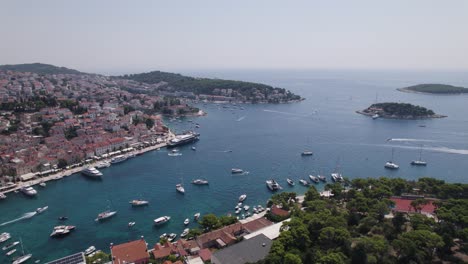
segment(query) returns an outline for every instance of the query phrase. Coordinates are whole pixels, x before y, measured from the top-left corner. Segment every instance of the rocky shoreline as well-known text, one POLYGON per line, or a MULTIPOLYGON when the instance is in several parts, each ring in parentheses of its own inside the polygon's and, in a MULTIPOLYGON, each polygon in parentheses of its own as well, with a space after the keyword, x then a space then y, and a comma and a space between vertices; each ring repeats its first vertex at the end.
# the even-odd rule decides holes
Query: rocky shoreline
POLYGON ((364 112, 364 110, 360 111, 356 111, 356 113, 371 117, 372 117, 377 114, 378 114, 378 118, 392 119, 409 120, 431 119, 434 118, 442 118, 449 117, 445 115, 433 114, 435 115, 421 116, 417 116, 419 117, 413 116, 404 116, 388 115, 380 113, 372 112, 364 112))

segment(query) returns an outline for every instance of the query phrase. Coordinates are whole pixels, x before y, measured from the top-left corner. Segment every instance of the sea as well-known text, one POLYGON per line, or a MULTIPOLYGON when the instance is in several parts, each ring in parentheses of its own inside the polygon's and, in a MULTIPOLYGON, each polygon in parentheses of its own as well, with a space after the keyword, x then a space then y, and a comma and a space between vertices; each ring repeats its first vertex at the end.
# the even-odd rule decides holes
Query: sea
MULTIPOLYGON (((39 260, 43 263, 84 250, 92 245, 109 253, 110 244, 118 244, 143 237, 152 248, 162 233, 182 233, 185 218, 193 219, 194 213, 223 215, 234 212, 239 196, 247 193, 246 205, 264 205, 272 193, 266 188, 266 179, 276 179, 286 191, 302 194, 308 189, 298 183, 293 187, 287 186, 286 177, 297 181, 319 173, 327 176, 330 183, 330 173, 338 171, 350 179, 361 177, 399 177, 410 180, 416 180, 421 177, 433 177, 450 182, 468 183, 468 95, 430 95, 399 92, 397 88, 423 83, 443 83, 468 87, 468 76, 467 72, 350 71, 303 70, 299 71, 267 70, 219 71, 183 72, 195 76, 259 82, 288 89, 306 98, 302 102, 283 104, 196 104, 208 114, 202 117, 188 117, 166 122, 171 129, 178 133, 193 129, 201 134, 199 141, 191 145, 180 147, 181 156, 169 156, 167 149, 155 150, 101 170, 104 175, 102 181, 92 181, 78 174, 55 181, 48 182, 45 188, 35 187, 39 192, 36 198, 28 198, 21 194, 9 193, 7 199, 0 202, 0 232, 10 232, 13 238, 9 242, 21 239, 25 253, 33 253, 33 260, 39 260), (355 113, 377 102, 405 102, 423 106, 449 117, 440 119, 418 120, 402 120, 374 119, 355 113), (74 225, 78 228, 62 240, 50 238, 53 227, 60 224, 74 225), (117 210, 117 215, 103 222, 95 222, 96 215, 108 209, 117 210), (133 199, 144 199, 150 201, 150 206, 132 208, 128 202, 133 199), (153 219, 167 215, 172 219, 162 226, 153 226, 153 219), (400 165, 400 170, 384 170, 384 163, 393 158, 394 162, 400 165), (410 162, 420 157, 429 163, 426 167, 411 166, 410 162), (189 183, 196 178, 208 179, 209 186, 196 186, 189 183), (186 191, 185 196, 176 192, 175 186, 183 182, 186 191), (50 208, 41 214, 33 215, 36 208, 46 206, 50 208), (242 168, 245 174, 231 174, 231 168, 242 168), (313 151, 313 156, 300 156, 304 150, 313 151), (134 220, 137 224, 129 229, 127 223, 134 220), (65 223, 58 220, 58 216, 67 216, 65 223)), ((1 253, 0 263, 10 263, 11 259, 1 253)), ((315 186, 321 191, 325 185, 320 183, 315 186)), ((198 226, 192 221, 189 228, 198 226)))

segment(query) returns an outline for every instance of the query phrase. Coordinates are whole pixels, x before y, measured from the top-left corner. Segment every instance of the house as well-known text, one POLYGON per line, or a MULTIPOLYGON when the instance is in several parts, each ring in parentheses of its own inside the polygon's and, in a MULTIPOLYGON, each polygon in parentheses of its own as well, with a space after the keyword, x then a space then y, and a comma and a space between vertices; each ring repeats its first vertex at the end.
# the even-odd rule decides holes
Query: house
MULTIPOLYGON (((415 208, 410 203, 418 198, 421 198, 422 196, 407 197, 403 196, 399 197, 394 196, 389 199, 395 203, 395 205, 392 209, 392 211, 396 212, 409 213, 416 213, 415 208)), ((432 199, 426 199, 427 203, 428 204, 422 205, 421 204, 421 208, 420 213, 427 215, 433 215, 436 208, 434 204, 433 205, 434 200, 432 199)))
POLYGON ((272 240, 262 234, 248 240, 244 240, 236 244, 226 248, 220 250, 213 253, 211 257, 211 263, 216 264, 235 264, 254 263, 265 258, 268 254, 272 245, 272 240))
POLYGON ((271 211, 270 211, 272 215, 274 215, 282 217, 287 217, 289 216, 289 212, 281 208, 276 205, 274 205, 271 207, 271 211))
POLYGON ((198 245, 202 248, 211 248, 213 247, 222 248, 226 246, 234 244, 237 240, 237 238, 244 233, 244 229, 241 223, 237 223, 230 225, 217 230, 212 231, 201 235, 196 238, 198 245))
POLYGON ((111 249, 112 261, 113 264, 129 263, 140 264, 145 264, 149 262, 149 254, 147 248, 146 242, 142 237, 141 239, 117 245, 111 245, 111 249))

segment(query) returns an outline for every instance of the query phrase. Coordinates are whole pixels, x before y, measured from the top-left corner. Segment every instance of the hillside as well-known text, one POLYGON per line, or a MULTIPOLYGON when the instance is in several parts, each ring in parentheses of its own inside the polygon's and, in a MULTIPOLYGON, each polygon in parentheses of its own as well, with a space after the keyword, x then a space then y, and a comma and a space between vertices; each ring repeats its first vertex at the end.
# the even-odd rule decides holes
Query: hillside
POLYGON ((363 114, 369 116, 375 116, 384 118, 401 119, 411 119, 434 118, 440 118, 445 116, 435 114, 433 111, 424 107, 414 105, 406 103, 393 103, 381 103, 373 104, 369 107, 361 111, 357 111, 358 113, 363 114))
POLYGON ((257 102, 285 102, 297 100, 301 100, 301 97, 290 92, 282 88, 276 88, 264 84, 240 81, 190 77, 179 74, 156 71, 152 72, 120 76, 119 78, 130 79, 138 82, 151 84, 162 83, 166 83, 166 85, 161 88, 164 89, 188 92, 192 92, 196 95, 206 95, 232 97, 233 98, 244 101, 257 102))
POLYGON ((450 85, 440 84, 421 84, 417 85, 403 88, 396 89, 403 92, 429 93, 432 94, 455 94, 468 93, 468 88, 454 86, 450 85))
POLYGON ((0 65, 0 71, 9 71, 26 72, 30 72, 40 74, 83 74, 83 73, 73 69, 71 69, 64 67, 58 67, 53 65, 40 63, 30 63, 26 64, 4 65, 0 65))

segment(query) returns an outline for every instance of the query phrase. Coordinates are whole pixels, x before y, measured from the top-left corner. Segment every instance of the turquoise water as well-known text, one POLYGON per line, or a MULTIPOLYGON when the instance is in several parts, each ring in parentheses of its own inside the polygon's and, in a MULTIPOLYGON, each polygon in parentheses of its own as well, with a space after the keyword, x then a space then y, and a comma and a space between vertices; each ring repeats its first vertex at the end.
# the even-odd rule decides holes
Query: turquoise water
MULTIPOLYGON (((44 262, 85 249, 91 245, 107 251, 110 243, 119 243, 138 238, 143 235, 151 247, 163 232, 181 233, 184 228, 183 221, 197 212, 223 214, 233 211, 240 194, 246 193, 248 205, 263 204, 271 194, 266 187, 265 179, 276 178, 286 191, 305 192, 306 188, 297 184, 293 189, 286 184, 286 176, 298 180, 320 171, 328 176, 339 163, 343 174, 349 178, 386 176, 414 179, 424 176, 436 177, 451 182, 467 182, 468 159, 468 119, 466 115, 468 96, 441 96, 421 95, 397 92, 395 88, 422 82, 442 82, 468 86, 468 76, 455 73, 425 73, 301 72, 213 72, 198 75, 259 81, 290 89, 308 99, 304 102, 280 105, 243 105, 244 110, 220 107, 216 105, 198 105, 209 114, 200 118, 189 118, 200 124, 201 140, 195 144, 197 151, 192 151, 189 146, 180 148, 182 156, 169 157, 166 150, 154 151, 102 170, 104 176, 102 181, 92 181, 80 175, 74 175, 56 182, 48 182, 46 188, 36 187, 40 194, 31 200, 20 194, 9 194, 5 201, 0 201, 0 224, 17 218, 47 204, 50 208, 41 215, 0 226, 0 232, 9 232, 17 239, 21 237, 27 252, 44 262), (415 121, 372 119, 353 113, 375 102, 377 94, 377 101, 401 101, 423 105, 449 118, 415 121), (55 225, 61 224, 56 218, 66 214, 70 219, 65 223, 78 226, 75 232, 62 239, 50 239, 49 235, 55 225), (94 221, 97 215, 109 207, 118 211, 115 217, 101 224, 94 221), (394 161, 400 165, 399 171, 387 171, 382 167, 391 156, 392 147, 395 151, 394 161), (419 157, 419 148, 423 148, 423 158, 428 161, 428 167, 411 167, 408 162, 419 157), (133 208, 127 203, 136 197, 151 201, 149 207, 133 208), (164 215, 173 217, 168 224, 158 227, 152 225, 153 219, 164 215), (189 183, 193 178, 207 178, 210 182, 210 186, 194 186, 189 183), (181 195, 175 192, 175 183, 185 182, 186 194, 181 195), (230 170, 235 166, 250 172, 246 175, 231 175, 230 170), (314 157, 301 157, 300 153, 306 149, 314 151, 314 157), (133 228, 127 227, 128 221, 137 221, 133 228), (397 140, 387 141, 390 137, 397 140)), ((193 124, 185 120, 167 123, 176 132, 192 128, 193 124)), ((0 263, 9 263, 2 253, 0 263)))

